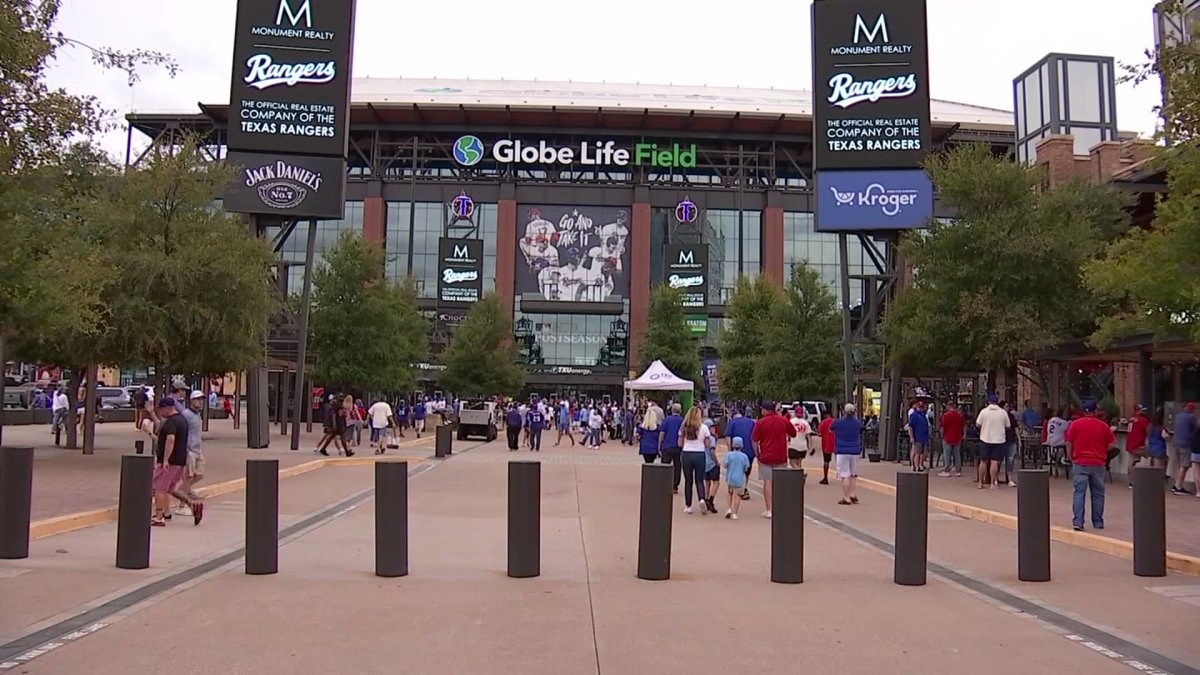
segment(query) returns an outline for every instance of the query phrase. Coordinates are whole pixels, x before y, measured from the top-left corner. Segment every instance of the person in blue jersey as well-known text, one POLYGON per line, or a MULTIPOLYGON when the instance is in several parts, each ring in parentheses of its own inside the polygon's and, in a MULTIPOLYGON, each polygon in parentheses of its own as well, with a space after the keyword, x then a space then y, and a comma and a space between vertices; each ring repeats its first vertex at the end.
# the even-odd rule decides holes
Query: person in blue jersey
POLYGON ((423 400, 419 399, 412 406, 413 427, 417 438, 421 438, 421 433, 425 427, 425 421, 428 410, 426 404, 423 400))
POLYGON ((661 431, 658 418, 654 415, 645 415, 641 425, 637 427, 637 432, 639 448, 639 452, 645 464, 653 464, 658 457, 661 443, 661 431))
POLYGON ((862 451, 861 434, 861 423, 856 414, 856 407, 848 402, 844 407, 842 416, 831 425, 831 430, 835 436, 836 472, 842 483, 843 498, 837 502, 841 505, 859 504, 856 494, 857 464, 862 451))
POLYGON ((682 451, 679 433, 684 421, 680 414, 682 407, 678 404, 672 404, 671 408, 662 425, 663 432, 661 454, 661 460, 663 464, 673 464, 673 491, 677 495, 682 476, 682 451))
MULTIPOLYGON (((754 420, 744 415, 741 409, 735 408, 733 412, 733 417, 726 426, 726 438, 730 441, 727 449, 732 450, 735 446, 735 439, 741 439, 741 452, 746 455, 747 460, 745 470, 746 478, 749 478, 755 458, 755 454, 751 438, 754 427, 754 420)), ((751 499, 747 484, 744 480, 740 485, 740 493, 741 499, 746 500, 751 499)))
POLYGON ((530 407, 525 417, 525 423, 528 433, 530 451, 540 451, 540 444, 542 435, 545 425, 545 415, 539 406, 535 405, 530 407))
POLYGON ((570 440, 571 446, 575 446, 575 439, 572 430, 570 407, 568 403, 564 400, 561 404, 558 411, 557 430, 557 439, 554 446, 559 446, 564 435, 570 440))

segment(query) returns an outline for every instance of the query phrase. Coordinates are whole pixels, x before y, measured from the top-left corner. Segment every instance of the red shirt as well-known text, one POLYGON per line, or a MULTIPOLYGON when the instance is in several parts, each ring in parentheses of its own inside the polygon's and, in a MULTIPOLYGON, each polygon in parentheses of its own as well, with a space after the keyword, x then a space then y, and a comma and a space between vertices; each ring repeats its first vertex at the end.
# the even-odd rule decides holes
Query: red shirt
POLYGON ((1126 444, 1126 450, 1132 452, 1144 450, 1147 441, 1150 422, 1148 418, 1138 413, 1130 422, 1126 444))
POLYGON ((1105 466, 1108 448, 1115 444, 1115 437, 1110 427, 1104 422, 1093 415, 1088 415, 1072 422, 1066 432, 1066 440, 1071 446, 1071 458, 1074 463, 1085 466, 1105 466))
POLYGON ((825 454, 834 454, 836 447, 836 437, 831 428, 834 421, 832 417, 828 417, 821 421, 818 428, 818 432, 821 438, 822 444, 822 452, 825 454))
POLYGON ((965 422, 961 413, 956 409, 952 409, 945 412, 942 416, 940 422, 940 426, 944 442, 950 444, 958 444, 962 442, 964 431, 965 422))
POLYGON ((790 421, 773 411, 764 411, 764 415, 756 422, 751 435, 751 440, 759 445, 757 457, 760 463, 773 466, 787 463, 787 453, 788 439, 796 436, 796 430, 790 421))

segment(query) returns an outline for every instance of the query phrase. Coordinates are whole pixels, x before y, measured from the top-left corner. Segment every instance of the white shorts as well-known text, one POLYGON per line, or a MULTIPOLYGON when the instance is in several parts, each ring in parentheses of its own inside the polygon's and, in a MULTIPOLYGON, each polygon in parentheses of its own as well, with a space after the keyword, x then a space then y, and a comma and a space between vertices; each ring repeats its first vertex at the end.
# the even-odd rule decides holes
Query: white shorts
POLYGON ((413 427, 418 433, 425 430, 425 422, 424 418, 421 419, 415 419, 413 422, 413 427))
POLYGON ((858 455, 844 454, 838 454, 836 457, 836 470, 838 479, 843 479, 857 476, 857 468, 858 460, 860 459, 858 455))

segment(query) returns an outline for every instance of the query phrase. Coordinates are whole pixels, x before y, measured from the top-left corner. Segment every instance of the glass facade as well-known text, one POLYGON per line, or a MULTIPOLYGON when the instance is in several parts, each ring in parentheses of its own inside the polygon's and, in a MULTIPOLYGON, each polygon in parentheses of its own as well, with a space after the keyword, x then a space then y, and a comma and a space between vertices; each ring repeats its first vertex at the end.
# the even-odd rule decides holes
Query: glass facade
MULTIPOLYGON (((814 214, 806 212, 785 212, 783 225, 784 235, 784 278, 789 278, 794 266, 804 262, 817 270, 823 282, 834 291, 840 303, 841 299, 840 264, 838 245, 838 234, 814 231, 814 214)), ((848 240, 848 254, 851 274, 875 274, 877 270, 857 237, 850 236, 848 240)), ((863 281, 852 279, 850 283, 850 302, 852 306, 861 304, 863 296, 863 281)), ((876 246, 881 252, 885 250, 885 243, 877 242, 876 246)))
POLYGON ((629 331, 628 314, 615 315, 525 313, 517 310, 514 315, 514 335, 523 362, 532 365, 583 367, 625 372, 628 366, 628 347, 629 331))
MULTIPOLYGON (((363 230, 363 203, 359 201, 348 201, 345 205, 345 217, 340 220, 323 220, 317 221, 314 258, 314 270, 322 265, 324 251, 334 246, 343 231, 353 231, 361 234, 363 230)), ((304 265, 307 253, 308 221, 302 219, 296 225, 280 249, 279 258, 289 264, 288 271, 287 292, 290 296, 302 294, 303 286, 304 265)), ((277 236, 280 230, 278 226, 265 227, 266 238, 270 241, 277 236)))
POLYGON ((761 211, 753 210, 742 211, 739 223, 739 210, 707 209, 695 223, 680 223, 676 220, 673 208, 655 208, 652 213, 650 276, 655 282, 663 278, 663 255, 667 243, 692 243, 707 242, 709 250, 709 303, 716 305, 725 305, 735 286, 739 273, 749 277, 757 277, 761 267, 761 211))
POLYGON ((483 259, 483 289, 485 293, 495 290, 495 281, 497 225, 497 208, 495 204, 477 204, 471 221, 460 220, 454 223, 449 204, 435 202, 387 202, 385 241, 387 257, 387 275, 389 279, 398 280, 410 275, 416 281, 421 298, 434 298, 437 292, 438 240, 443 236, 482 239, 484 252, 483 259))

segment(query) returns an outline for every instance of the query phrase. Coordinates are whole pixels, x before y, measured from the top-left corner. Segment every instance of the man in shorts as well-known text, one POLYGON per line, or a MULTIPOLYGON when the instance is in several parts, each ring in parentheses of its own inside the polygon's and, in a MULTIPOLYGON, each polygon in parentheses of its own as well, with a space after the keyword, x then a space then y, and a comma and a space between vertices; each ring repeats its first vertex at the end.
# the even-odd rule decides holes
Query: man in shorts
POLYGON ((188 497, 196 508, 190 508, 182 503, 176 511, 176 515, 192 516, 198 526, 202 516, 203 505, 202 498, 191 488, 204 478, 204 461, 201 445, 202 420, 201 413, 205 404, 205 395, 199 389, 190 392, 188 404, 183 413, 188 429, 187 445, 188 453, 186 470, 179 491, 188 497))
POLYGON ((188 429, 185 420, 176 410, 176 401, 170 396, 161 398, 157 405, 158 416, 161 420, 155 452, 155 467, 153 477, 154 503, 154 514, 151 522, 151 526, 162 527, 166 525, 165 519, 171 495, 192 508, 195 524, 199 524, 203 509, 202 505, 193 504, 188 496, 177 490, 186 471, 188 451, 187 452, 188 429))
POLYGON ((979 429, 980 446, 978 468, 978 489, 989 487, 994 490, 998 485, 998 481, 1000 462, 1006 457, 1007 443, 1007 431, 1012 425, 1010 415, 998 405, 998 396, 990 393, 987 398, 988 404, 977 416, 976 425, 979 429))
POLYGON ((771 401, 765 401, 761 403, 762 415, 756 422, 751 436, 752 442, 758 445, 759 477, 762 482, 765 507, 762 517, 768 519, 772 518, 773 492, 773 469, 787 467, 787 451, 789 440, 796 436, 796 429, 791 423, 776 412, 775 403, 771 401))
POLYGON ((787 452, 788 464, 789 468, 803 468, 803 460, 806 455, 813 454, 814 451, 810 449, 808 442, 811 428, 801 409, 793 413, 789 413, 789 422, 795 428, 796 437, 789 439, 787 452))
POLYGON ((838 501, 838 505, 850 505, 859 503, 856 493, 857 463, 862 453, 861 434, 861 423, 856 414, 856 407, 848 402, 844 407, 842 416, 829 427, 835 436, 835 446, 837 475, 842 484, 843 498, 838 501))

